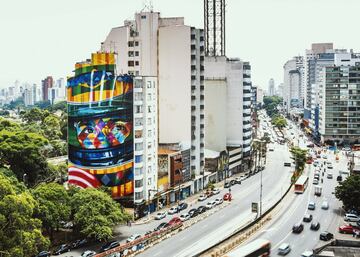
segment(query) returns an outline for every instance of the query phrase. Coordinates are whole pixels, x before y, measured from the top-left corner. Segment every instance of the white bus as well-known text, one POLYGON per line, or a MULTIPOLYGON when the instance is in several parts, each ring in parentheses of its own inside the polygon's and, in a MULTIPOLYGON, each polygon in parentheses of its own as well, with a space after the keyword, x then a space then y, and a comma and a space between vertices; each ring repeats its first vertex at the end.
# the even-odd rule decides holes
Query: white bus
POLYGON ((224 256, 226 257, 261 257, 270 256, 271 244, 272 243, 268 240, 264 239, 257 239, 245 245, 240 247, 229 253, 224 256))
POLYGON ((297 193, 304 193, 304 191, 305 191, 308 184, 308 180, 309 180, 308 176, 302 175, 301 175, 296 182, 294 186, 294 192, 297 193))

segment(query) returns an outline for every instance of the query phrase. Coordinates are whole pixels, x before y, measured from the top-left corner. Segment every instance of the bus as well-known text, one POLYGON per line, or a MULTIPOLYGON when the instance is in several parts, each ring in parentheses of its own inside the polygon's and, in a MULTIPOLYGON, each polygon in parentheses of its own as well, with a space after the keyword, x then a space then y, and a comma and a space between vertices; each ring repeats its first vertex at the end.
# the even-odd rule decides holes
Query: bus
POLYGON ((226 255, 224 256, 229 257, 261 257, 270 256, 271 244, 272 243, 268 240, 264 239, 257 239, 249 243, 234 250, 226 255))
POLYGON ((309 180, 308 176, 302 175, 301 175, 296 182, 294 186, 294 192, 297 193, 304 193, 304 191, 305 191, 308 184, 308 180, 309 180))

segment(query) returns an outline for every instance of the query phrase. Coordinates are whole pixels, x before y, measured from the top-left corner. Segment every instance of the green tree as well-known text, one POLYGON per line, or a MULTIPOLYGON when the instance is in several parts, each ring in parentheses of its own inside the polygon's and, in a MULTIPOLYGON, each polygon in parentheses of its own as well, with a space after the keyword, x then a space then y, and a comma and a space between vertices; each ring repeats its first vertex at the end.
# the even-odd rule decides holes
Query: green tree
POLYGON ((0 235, 0 249, 3 257, 15 257, 32 256, 36 254, 41 250, 47 249, 50 243, 48 239, 43 236, 41 232, 41 221, 33 217, 34 211, 37 206, 37 202, 28 191, 17 193, 17 189, 13 186, 11 181, 6 178, 1 172, 0 174, 0 228, 1 226, 0 235))
POLYGON ((70 217, 71 208, 70 207, 70 199, 67 192, 63 186, 59 184, 55 183, 39 184, 33 191, 33 197, 39 201, 39 205, 36 211, 36 217, 40 219, 51 240, 53 239, 53 234, 54 230, 60 228, 60 221, 68 221, 70 217))
POLYGON ((25 131, 14 131, 0 130, 0 166, 9 167, 15 174, 19 180, 23 180, 25 175, 26 180, 29 185, 33 185, 42 177, 46 177, 48 171, 49 171, 46 159, 41 152, 42 147, 48 144, 48 141, 43 137, 34 133, 29 133, 25 131))
POLYGON ((360 181, 360 175, 352 175, 348 177, 335 188, 335 197, 342 201, 346 209, 353 209, 360 210, 360 187, 359 189, 360 181))
POLYGON ((61 134, 60 129, 60 123, 59 119, 56 115, 50 114, 44 118, 44 119, 42 123, 44 132, 47 139, 51 140, 55 140, 60 138, 61 134))
POLYGON ((74 216, 74 221, 75 229, 85 236, 96 240, 105 241, 111 238, 113 234, 113 227, 129 219, 129 215, 124 212, 120 205, 116 202, 106 193, 96 189, 90 188, 88 189, 81 190, 74 194, 71 200, 72 211, 74 216))
POLYGON ((275 96, 266 96, 263 98, 264 106, 263 104, 265 111, 266 109, 267 114, 271 117, 278 114, 278 108, 279 104, 283 101, 281 97, 275 96))
POLYGON ((6 129, 4 130, 14 131, 20 129, 20 126, 16 123, 10 120, 0 117, 0 131, 6 129))
POLYGON ((274 126, 280 129, 281 129, 287 126, 287 122, 285 118, 279 115, 278 116, 274 116, 271 121, 274 126))
POLYGON ((31 108, 30 110, 25 111, 20 114, 21 119, 25 122, 29 123, 33 123, 40 122, 43 120, 43 111, 40 109, 36 107, 35 108, 31 108))
POLYGON ((295 170, 301 174, 303 171, 305 167, 306 160, 307 154, 307 150, 299 148, 300 147, 292 147, 290 150, 292 157, 295 161, 295 170))

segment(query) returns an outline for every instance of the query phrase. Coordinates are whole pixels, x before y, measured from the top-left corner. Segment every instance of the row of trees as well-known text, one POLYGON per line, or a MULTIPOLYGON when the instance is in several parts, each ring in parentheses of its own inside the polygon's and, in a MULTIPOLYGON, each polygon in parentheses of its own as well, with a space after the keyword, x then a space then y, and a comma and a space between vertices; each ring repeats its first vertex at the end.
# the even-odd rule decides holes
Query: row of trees
POLYGON ((264 96, 263 101, 264 102, 263 106, 269 116, 271 117, 278 114, 279 113, 278 108, 279 104, 281 104, 283 100, 281 97, 277 96, 264 96))

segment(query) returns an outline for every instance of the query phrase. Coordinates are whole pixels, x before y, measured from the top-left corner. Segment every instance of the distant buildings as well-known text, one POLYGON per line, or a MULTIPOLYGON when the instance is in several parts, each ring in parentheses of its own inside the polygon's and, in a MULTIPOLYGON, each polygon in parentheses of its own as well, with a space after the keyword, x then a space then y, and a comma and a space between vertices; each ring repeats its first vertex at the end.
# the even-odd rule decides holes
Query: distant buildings
POLYGON ((275 83, 273 78, 272 77, 269 81, 268 88, 268 96, 274 96, 275 94, 275 83))

